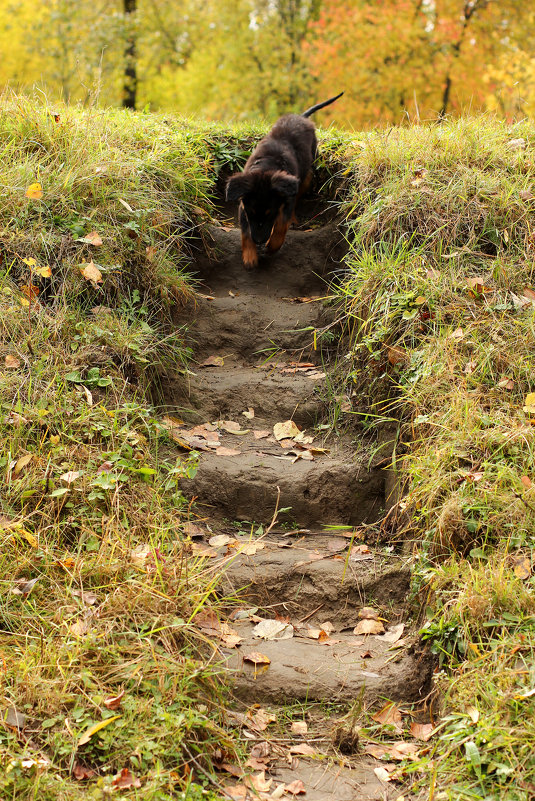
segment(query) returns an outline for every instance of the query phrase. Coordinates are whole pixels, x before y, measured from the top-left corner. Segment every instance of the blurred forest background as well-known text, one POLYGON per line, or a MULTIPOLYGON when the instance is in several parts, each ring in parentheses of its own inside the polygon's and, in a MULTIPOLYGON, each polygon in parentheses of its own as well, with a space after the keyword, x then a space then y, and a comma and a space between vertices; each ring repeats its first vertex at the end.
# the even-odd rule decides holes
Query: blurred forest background
POLYGON ((298 111, 345 89, 344 103, 323 112, 322 121, 336 120, 337 125, 359 128, 489 110, 509 119, 527 116, 535 110, 535 3, 523 0, 37 0, 0 0, 0 87, 23 91, 41 90, 50 103, 56 100, 193 114, 210 119, 233 120, 263 117, 271 119, 288 110, 298 111))

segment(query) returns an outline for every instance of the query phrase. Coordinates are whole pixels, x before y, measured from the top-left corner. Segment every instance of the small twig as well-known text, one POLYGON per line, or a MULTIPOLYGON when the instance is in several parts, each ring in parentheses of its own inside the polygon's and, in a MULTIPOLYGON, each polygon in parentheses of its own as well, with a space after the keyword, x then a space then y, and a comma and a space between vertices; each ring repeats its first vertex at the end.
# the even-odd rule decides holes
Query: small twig
POLYGON ((298 623, 304 623, 323 607, 325 605, 325 601, 304 617, 299 620, 298 623))
POLYGON ((535 507, 528 503, 521 494, 515 491, 514 492, 515 497, 521 501, 530 511, 535 512, 535 507))
POLYGON ((279 506, 281 492, 279 486, 277 486, 277 498, 273 515, 272 519, 268 527, 265 531, 263 535, 264 537, 267 536, 274 526, 277 521, 279 506))

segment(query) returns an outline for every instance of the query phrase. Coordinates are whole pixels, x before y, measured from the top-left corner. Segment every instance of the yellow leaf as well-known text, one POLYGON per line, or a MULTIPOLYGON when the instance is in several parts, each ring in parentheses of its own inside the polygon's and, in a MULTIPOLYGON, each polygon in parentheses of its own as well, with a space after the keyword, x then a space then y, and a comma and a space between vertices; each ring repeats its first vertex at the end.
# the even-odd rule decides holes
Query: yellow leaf
POLYGON ((35 267, 37 264, 36 258, 31 257, 27 259, 23 259, 23 262, 31 268, 35 267))
POLYGON ((5 367, 9 369, 15 369, 19 368, 21 363, 19 359, 11 354, 7 354, 5 357, 5 367))
POLYGON ((17 460, 13 469, 13 475, 16 476, 31 462, 33 458, 33 454, 26 454, 17 460))
POLYGON ((79 747, 89 742, 89 741, 94 734, 106 727, 111 723, 121 717, 121 715, 116 715, 101 721, 88 728, 81 736, 78 741, 78 747, 79 747))
POLYGON ((47 265, 42 267, 38 267, 34 272, 41 277, 45 278, 50 277, 51 277, 52 273, 50 266, 47 265))
POLYGON ((28 299, 24 297, 19 298, 21 306, 25 307, 29 307, 30 303, 28 299))
POLYGON ((96 283, 102 283, 102 276, 101 272, 92 260, 80 268, 82 276, 88 281, 92 281, 96 283))
POLYGON ((101 246, 103 243, 102 239, 97 231, 91 231, 84 239, 90 244, 94 246, 101 246))
POLYGON ((36 537, 30 532, 23 528, 21 528, 17 531, 25 538, 32 548, 38 548, 38 541, 36 537))
POLYGON ((40 199, 43 195, 42 187, 40 183, 32 183, 27 189, 25 195, 29 198, 35 200, 40 199))
POLYGON ((535 414, 535 393, 531 392, 526 395, 524 403, 523 411, 528 414, 535 414))

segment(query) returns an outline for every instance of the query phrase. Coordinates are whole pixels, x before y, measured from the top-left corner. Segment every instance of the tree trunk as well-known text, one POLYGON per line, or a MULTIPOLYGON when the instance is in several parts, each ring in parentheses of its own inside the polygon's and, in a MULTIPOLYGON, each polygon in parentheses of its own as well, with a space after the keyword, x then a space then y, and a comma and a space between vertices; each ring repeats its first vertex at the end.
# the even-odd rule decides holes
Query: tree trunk
POLYGON ((137 0, 123 0, 125 19, 127 34, 126 45, 124 54, 125 58, 124 83, 123 90, 123 107, 135 110, 136 106, 137 84, 137 57, 136 40, 134 24, 137 0))

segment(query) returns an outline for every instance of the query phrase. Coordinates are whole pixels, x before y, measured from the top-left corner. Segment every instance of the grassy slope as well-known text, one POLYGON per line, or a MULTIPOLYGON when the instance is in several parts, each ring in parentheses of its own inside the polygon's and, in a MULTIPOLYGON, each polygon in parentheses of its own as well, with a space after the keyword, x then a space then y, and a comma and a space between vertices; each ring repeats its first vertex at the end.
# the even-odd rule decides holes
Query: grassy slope
MULTIPOLYGON (((215 742, 220 742, 217 681, 202 659, 203 644, 190 619, 211 596, 212 578, 198 561, 183 556, 181 530, 188 514, 179 492, 181 473, 190 466, 175 458, 144 390, 160 369, 182 367, 188 355, 168 320, 168 307, 190 290, 187 279, 187 234, 206 220, 207 194, 220 168, 234 169, 257 130, 232 131, 154 116, 60 110, 60 121, 25 100, 4 101, 0 124, 3 164, 0 251, 2 259, 1 397, 2 541, 1 647, 5 665, 4 699, 36 723, 31 745, 9 729, 0 733, 0 756, 11 769, 0 783, 4 795, 75 799, 88 792, 69 774, 75 765, 101 768, 97 788, 110 784, 114 773, 127 766, 143 779, 143 798, 167 798, 173 787, 184 787, 195 765, 207 765, 215 742), (77 739, 92 724, 117 713, 102 704, 122 687, 126 690, 120 717, 77 751, 77 739), (104 279, 97 288, 82 277, 78 266, 94 258, 104 279), (28 597, 11 592, 18 578, 40 578, 28 597), (21 761, 40 750, 53 762, 46 771, 21 761), (32 202, 23 193, 36 180, 43 184, 43 198, 32 202), (95 229, 104 241, 99 248, 75 241, 95 229), (41 290, 28 309, 29 280, 41 290), (70 470, 81 473, 71 484, 60 477, 70 470), (48 264, 52 274, 41 278, 35 270, 48 264), (31 276, 23 258, 37 260, 31 276), (81 587, 97 596, 83 602, 81 587)), ((535 172, 530 156, 535 129, 481 120, 355 136, 331 132, 323 136, 322 179, 335 172, 351 245, 346 282, 338 292, 354 337, 343 379, 354 392, 359 421, 368 428, 387 415, 402 419, 395 458, 408 490, 394 525, 413 539, 416 558, 414 602, 426 615, 425 634, 441 659, 440 682, 449 716, 413 775, 430 797, 457 798, 528 798, 533 777, 533 698, 522 697, 532 686, 533 607, 532 582, 512 560, 532 555, 535 493, 527 484, 533 468, 533 428, 522 406, 532 387, 534 305, 522 299, 525 286, 533 287, 529 189, 535 172), (527 150, 507 144, 525 136, 527 150)))

